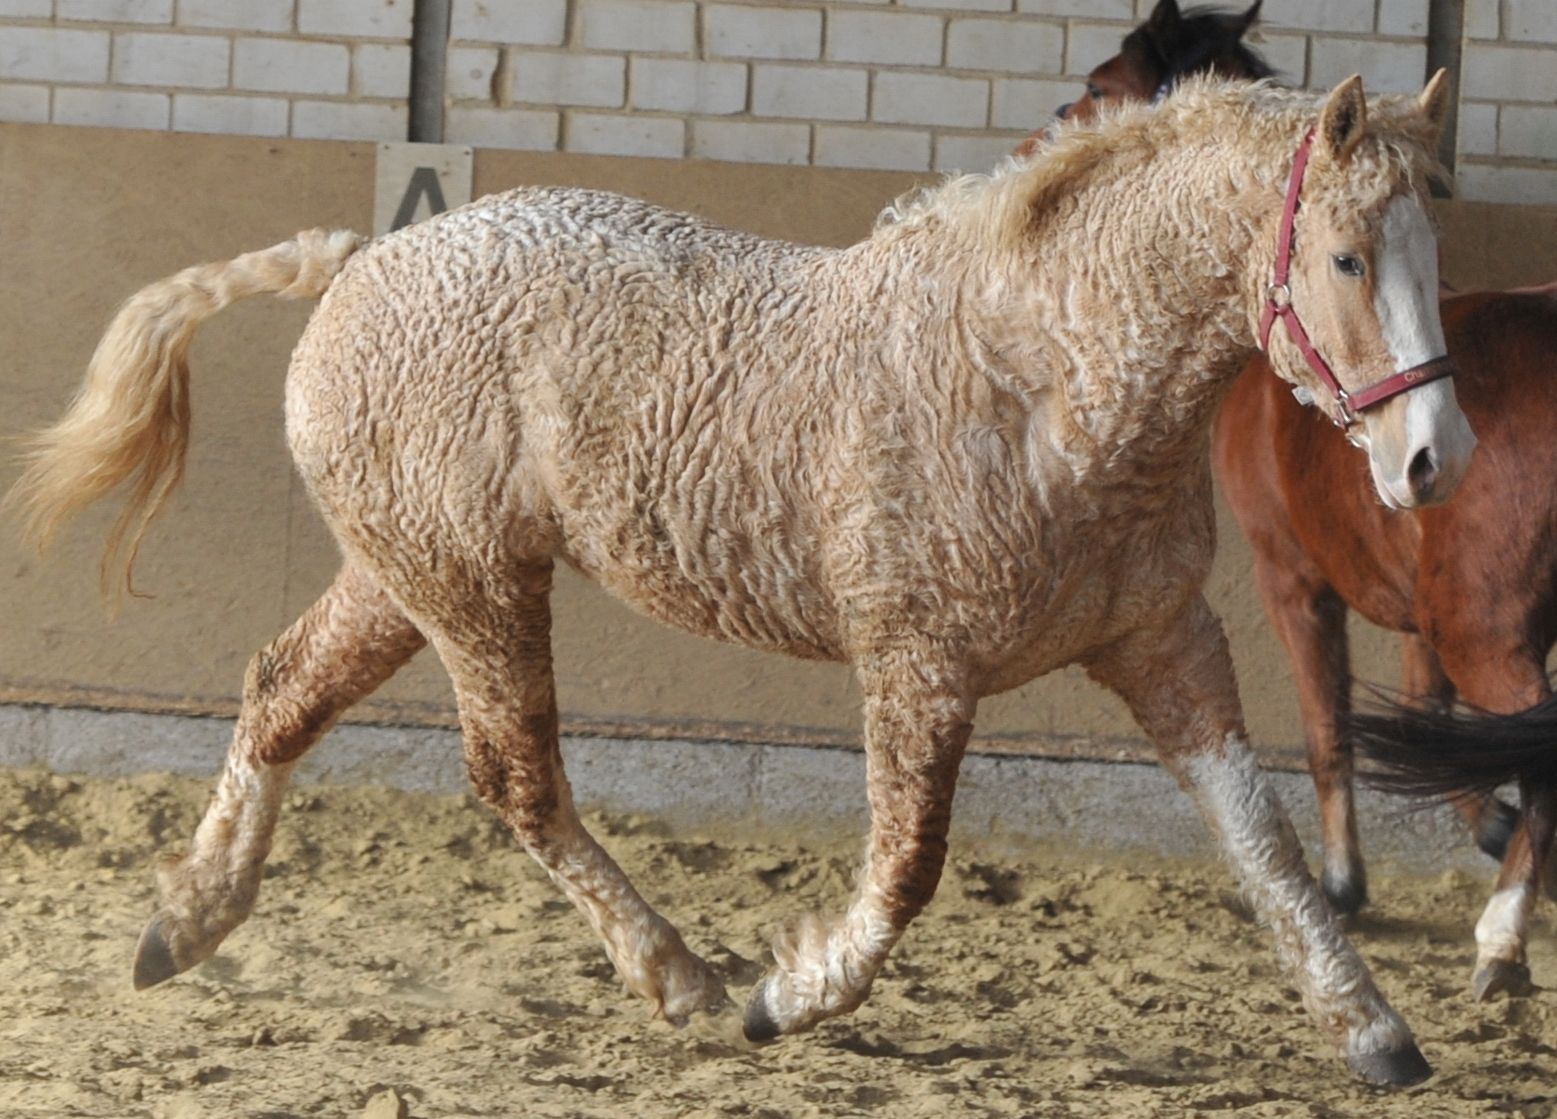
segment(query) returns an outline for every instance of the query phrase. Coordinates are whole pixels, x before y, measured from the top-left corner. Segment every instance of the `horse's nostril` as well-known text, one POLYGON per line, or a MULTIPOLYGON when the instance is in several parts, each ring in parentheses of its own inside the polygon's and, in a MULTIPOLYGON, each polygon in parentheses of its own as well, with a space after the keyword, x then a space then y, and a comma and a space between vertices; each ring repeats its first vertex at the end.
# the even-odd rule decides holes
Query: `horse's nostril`
POLYGON ((1436 457, 1429 448, 1424 447, 1418 451, 1409 464, 1407 478, 1412 493, 1420 497, 1425 497, 1430 494, 1438 475, 1438 463, 1436 457))
POLYGON ((1070 110, 1074 102, 1068 102, 1059 106, 1055 112, 1056 119, 1067 119, 1070 110))

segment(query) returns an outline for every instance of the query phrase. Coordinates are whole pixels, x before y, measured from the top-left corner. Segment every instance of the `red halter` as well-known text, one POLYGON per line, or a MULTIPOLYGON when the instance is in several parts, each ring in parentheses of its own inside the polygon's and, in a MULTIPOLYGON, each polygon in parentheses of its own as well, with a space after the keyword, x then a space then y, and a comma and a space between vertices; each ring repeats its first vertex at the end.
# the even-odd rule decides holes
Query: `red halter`
POLYGON ((1347 428, 1357 421, 1362 411, 1419 385, 1451 375, 1455 370, 1454 360, 1446 354, 1394 374, 1354 394, 1346 391, 1310 340, 1293 306, 1289 278, 1290 260, 1294 242, 1294 221, 1315 132, 1310 128, 1297 151, 1288 185, 1279 238, 1273 280, 1266 290, 1266 303, 1259 330, 1260 347, 1268 353, 1270 335, 1275 319, 1281 318, 1291 339, 1310 367, 1328 388, 1338 404, 1341 418, 1335 421, 1338 427, 1347 428))

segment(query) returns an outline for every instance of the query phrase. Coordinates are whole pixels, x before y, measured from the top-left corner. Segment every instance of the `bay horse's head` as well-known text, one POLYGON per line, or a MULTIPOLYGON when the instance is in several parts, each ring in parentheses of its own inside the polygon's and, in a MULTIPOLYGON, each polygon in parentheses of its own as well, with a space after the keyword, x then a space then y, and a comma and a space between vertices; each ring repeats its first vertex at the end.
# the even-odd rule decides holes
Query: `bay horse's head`
POLYGON ((1268 219, 1276 254, 1274 268, 1259 279, 1258 337, 1276 372, 1345 429, 1349 440, 1368 452, 1373 481, 1380 498, 1393 509, 1437 504, 1449 498, 1467 469, 1476 440, 1457 402, 1439 314, 1436 243, 1424 189, 1448 103, 1448 76, 1441 70, 1418 98, 1388 100, 1377 105, 1378 121, 1370 121, 1359 77, 1337 85, 1295 156, 1280 220, 1268 219))
POLYGON ((1092 69, 1087 76, 1085 96, 1058 108, 1056 115, 1065 120, 1088 121, 1106 107, 1136 102, 1155 102, 1166 96, 1181 79, 1194 75, 1208 75, 1228 79, 1259 80, 1275 74, 1261 56, 1241 41, 1258 20, 1262 0, 1257 0, 1243 13, 1202 6, 1181 11, 1176 0, 1159 0, 1147 20, 1124 37, 1119 53, 1092 69))

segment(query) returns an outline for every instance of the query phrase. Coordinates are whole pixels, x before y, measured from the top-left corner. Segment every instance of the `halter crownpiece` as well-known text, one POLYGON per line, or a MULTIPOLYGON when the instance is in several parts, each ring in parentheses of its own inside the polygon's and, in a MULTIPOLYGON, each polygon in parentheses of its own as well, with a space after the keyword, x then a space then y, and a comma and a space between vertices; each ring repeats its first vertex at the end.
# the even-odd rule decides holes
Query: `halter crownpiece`
POLYGON ((1272 282, 1267 286, 1265 306, 1259 330, 1260 348, 1268 353, 1271 329, 1278 317, 1284 322, 1289 337, 1310 367, 1329 390, 1339 407, 1340 419, 1332 418, 1338 427, 1345 429, 1356 423, 1362 411, 1418 386, 1454 374, 1455 362, 1445 353, 1397 373, 1352 394, 1342 386, 1328 364, 1314 347, 1293 306, 1289 281, 1291 257, 1295 238, 1294 224, 1305 174, 1312 148, 1314 129, 1310 128, 1298 148, 1289 180, 1278 240, 1278 248, 1272 282))

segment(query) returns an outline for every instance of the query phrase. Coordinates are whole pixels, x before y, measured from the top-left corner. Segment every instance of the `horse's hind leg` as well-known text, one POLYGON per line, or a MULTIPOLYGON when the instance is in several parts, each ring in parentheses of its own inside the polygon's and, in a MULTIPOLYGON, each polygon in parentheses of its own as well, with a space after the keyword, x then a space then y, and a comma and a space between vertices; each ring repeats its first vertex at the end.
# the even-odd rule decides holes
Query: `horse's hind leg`
POLYGON ((282 794, 295 763, 345 709, 377 688, 426 643, 416 628, 366 575, 349 565, 340 572, 331 587, 295 624, 253 658, 246 674, 242 706, 223 775, 187 854, 168 864, 158 873, 163 905, 144 931, 137 952, 133 977, 138 990, 163 981, 211 957, 224 937, 247 917, 254 905, 282 794))
POLYGON ((842 920, 830 922, 808 917, 778 936, 773 946, 777 965, 753 991, 746 1010, 745 1033, 753 1042, 803 1030, 823 1019, 851 1011, 866 999, 875 976, 902 933, 933 896, 942 871, 956 775, 972 728, 974 702, 947 659, 925 649, 874 655, 859 671, 865 696, 865 737, 871 828, 866 860, 853 900, 842 920))
POLYGON ((552 569, 550 562, 486 576, 457 596, 425 603, 421 619, 452 678, 458 702, 468 771, 477 791, 590 922, 628 989, 652 1002, 667 1019, 679 1023, 694 1011, 719 1009, 728 1003, 722 982, 709 966, 687 948, 677 930, 645 902, 616 864, 585 829, 576 812, 560 755, 551 652, 549 597, 552 569))
MULTIPOLYGON (((1543 866, 1549 855, 1552 839, 1552 789, 1521 785, 1521 794, 1526 826, 1515 829, 1504 856, 1494 892, 1476 926, 1477 958, 1471 986, 1476 1000, 1487 1000, 1499 994, 1521 995, 1531 993, 1531 980, 1525 954, 1532 913, 1540 892, 1543 866)), ((1503 649, 1483 635, 1484 639, 1445 642, 1445 668, 1469 705, 1499 714, 1513 714, 1535 706, 1551 696, 1542 661, 1524 649, 1503 649)))
POLYGON ((1317 1025, 1337 1041, 1351 1068, 1369 1082, 1398 1085, 1414 1083, 1431 1074, 1405 1023, 1379 993, 1365 964, 1347 941, 1308 872, 1296 832, 1247 743, 1229 652, 1219 622, 1199 597, 1177 619, 1158 630, 1132 634, 1087 665, 1090 672, 1124 699, 1157 747, 1164 763, 1194 798, 1222 842, 1257 913, 1274 934, 1279 955, 1317 1025))

